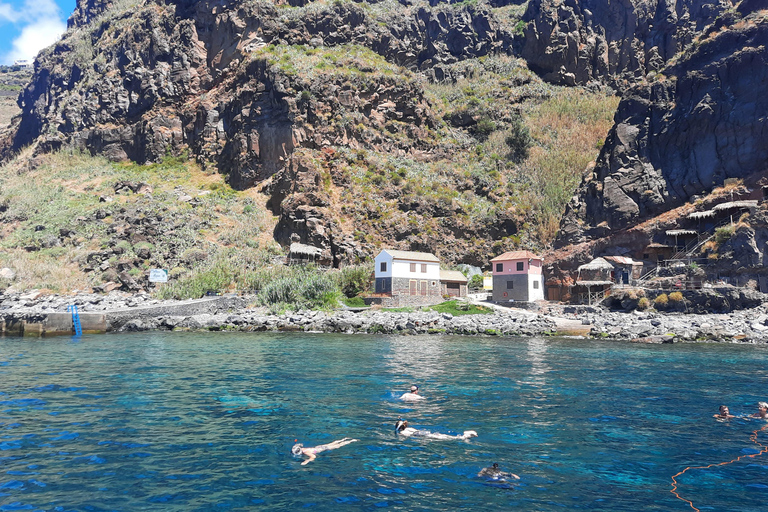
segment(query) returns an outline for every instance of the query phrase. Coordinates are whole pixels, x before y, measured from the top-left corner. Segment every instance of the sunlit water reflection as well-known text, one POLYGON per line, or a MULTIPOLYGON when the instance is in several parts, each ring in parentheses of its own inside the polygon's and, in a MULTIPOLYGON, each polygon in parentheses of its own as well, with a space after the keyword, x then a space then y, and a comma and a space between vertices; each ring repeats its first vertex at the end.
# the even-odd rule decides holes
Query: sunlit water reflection
MULTIPOLYGON (((692 510, 669 493, 672 475, 688 466, 724 461, 757 451, 748 436, 763 424, 743 417, 722 424, 710 417, 723 402, 735 413, 754 413, 756 401, 768 398, 766 348, 723 345, 640 346, 628 344, 534 338, 337 336, 304 334, 154 333, 37 340, 0 339, 0 510, 229 510, 264 509, 366 510, 387 507, 394 510, 507 509, 538 511, 571 510, 692 510), (396 438, 393 424, 400 415, 416 427, 452 434, 475 429, 480 436, 467 442, 396 438), (355 437, 361 441, 321 455, 306 467, 289 453, 295 438, 310 446, 345 437, 355 437), (477 478, 477 471, 494 462, 522 477, 518 484, 502 484, 477 478), (408 404, 397 399, 414 382, 427 400, 408 404)), ((768 454, 727 466, 689 472, 679 479, 681 493, 704 511, 763 511, 768 500, 768 454)))

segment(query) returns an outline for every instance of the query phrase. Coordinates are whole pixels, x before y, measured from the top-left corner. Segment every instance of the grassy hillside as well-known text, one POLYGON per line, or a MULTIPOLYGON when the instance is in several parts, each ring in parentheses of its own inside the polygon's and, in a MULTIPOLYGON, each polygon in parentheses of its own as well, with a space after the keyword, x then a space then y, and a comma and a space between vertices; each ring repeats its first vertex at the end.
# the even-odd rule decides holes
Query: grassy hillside
MULTIPOLYGON (((320 185, 341 225, 370 256, 382 247, 401 241, 438 251, 447 263, 487 264, 488 259, 501 251, 522 247, 542 249, 552 241, 562 211, 607 133, 618 99, 602 92, 556 87, 543 83, 517 59, 496 56, 452 64, 448 71, 459 79, 437 83, 423 82, 425 97, 438 124, 421 132, 420 151, 410 156, 339 146, 309 152, 322 170, 320 185)), ((59 292, 90 288, 107 289, 113 283, 143 288, 149 268, 168 268, 173 284, 165 287, 161 296, 192 297, 211 289, 238 291, 266 288, 270 282, 297 277, 273 261, 285 251, 273 239, 277 219, 266 206, 269 197, 256 188, 237 192, 226 184, 223 174, 202 169, 183 156, 148 165, 117 163, 69 151, 34 157, 28 150, 0 169, 0 265, 12 268, 16 273, 15 289, 41 288, 59 292)), ((273 64, 294 74, 306 68, 321 74, 336 56, 331 52, 289 47, 270 53, 273 64)), ((362 141, 369 137, 416 137, 412 126, 392 121, 378 128, 340 117, 350 134, 359 130, 362 141)), ((371 74, 365 63, 378 58, 361 48, 353 57, 371 74)), ((360 79, 354 67, 344 66, 350 80, 360 79)), ((382 73, 391 74, 398 70, 384 65, 382 73)))

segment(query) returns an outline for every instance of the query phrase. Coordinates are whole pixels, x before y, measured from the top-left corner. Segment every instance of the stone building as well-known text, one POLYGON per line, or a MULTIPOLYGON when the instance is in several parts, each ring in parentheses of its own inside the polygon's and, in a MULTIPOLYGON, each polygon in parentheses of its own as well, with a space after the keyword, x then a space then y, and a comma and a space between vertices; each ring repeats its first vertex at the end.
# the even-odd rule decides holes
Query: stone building
POLYGON ((375 294, 382 298, 381 304, 388 307, 415 306, 436 304, 442 301, 442 295, 440 281, 440 263, 438 258, 430 253, 384 249, 375 257, 375 294))
POLYGON ((544 287, 542 271, 542 265, 543 261, 541 257, 529 251, 511 251, 496 257, 491 260, 493 279, 492 299, 496 302, 514 301, 531 302, 544 299, 544 287))
POLYGON ((462 272, 453 270, 440 270, 440 278, 441 294, 445 297, 467 297, 467 286, 468 280, 462 272))

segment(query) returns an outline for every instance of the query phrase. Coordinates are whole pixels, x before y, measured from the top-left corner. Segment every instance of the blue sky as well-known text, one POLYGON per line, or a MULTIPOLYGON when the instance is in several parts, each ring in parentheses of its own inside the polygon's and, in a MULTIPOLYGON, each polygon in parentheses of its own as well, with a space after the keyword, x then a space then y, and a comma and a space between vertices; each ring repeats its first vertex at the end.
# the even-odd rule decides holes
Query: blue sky
POLYGON ((66 29, 66 20, 75 8, 76 0, 0 0, 0 64, 12 64, 16 60, 24 59, 32 60, 40 50, 55 42, 66 29))

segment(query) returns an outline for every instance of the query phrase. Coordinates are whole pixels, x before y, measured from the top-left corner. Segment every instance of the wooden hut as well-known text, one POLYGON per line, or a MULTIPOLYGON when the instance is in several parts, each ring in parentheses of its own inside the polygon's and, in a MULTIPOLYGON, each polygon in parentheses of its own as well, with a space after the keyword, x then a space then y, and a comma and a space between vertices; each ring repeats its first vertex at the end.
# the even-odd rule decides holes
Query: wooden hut
POLYGON ((581 303, 593 304, 598 302, 604 298, 606 291, 610 289, 613 284, 610 273, 614 272, 614 266, 603 258, 596 258, 589 263, 578 267, 578 277, 575 283, 574 292, 573 296, 581 303))

